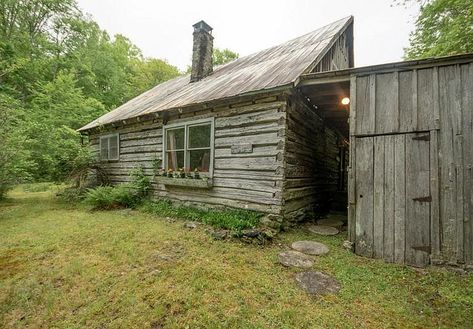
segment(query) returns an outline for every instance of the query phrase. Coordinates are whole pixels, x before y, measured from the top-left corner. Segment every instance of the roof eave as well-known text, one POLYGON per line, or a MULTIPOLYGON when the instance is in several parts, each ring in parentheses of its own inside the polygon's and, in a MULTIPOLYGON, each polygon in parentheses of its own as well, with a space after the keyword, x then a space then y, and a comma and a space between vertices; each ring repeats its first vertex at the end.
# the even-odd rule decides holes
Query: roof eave
POLYGON ((92 123, 90 123, 76 130, 82 134, 101 127, 105 128, 111 126, 120 122, 133 121, 140 121, 140 119, 150 116, 158 117, 159 113, 163 113, 173 111, 182 111, 186 109, 198 106, 202 106, 202 110, 207 109, 210 107, 215 107, 218 103, 227 102, 232 102, 233 98, 237 102, 239 98, 242 98, 260 95, 266 93, 274 93, 279 92, 288 91, 294 88, 295 82, 291 82, 286 84, 274 87, 252 91, 223 98, 216 99, 209 101, 193 103, 180 107, 174 107, 157 111, 145 113, 140 115, 128 118, 122 120, 118 120, 104 124, 98 123, 90 127, 86 127, 92 123))

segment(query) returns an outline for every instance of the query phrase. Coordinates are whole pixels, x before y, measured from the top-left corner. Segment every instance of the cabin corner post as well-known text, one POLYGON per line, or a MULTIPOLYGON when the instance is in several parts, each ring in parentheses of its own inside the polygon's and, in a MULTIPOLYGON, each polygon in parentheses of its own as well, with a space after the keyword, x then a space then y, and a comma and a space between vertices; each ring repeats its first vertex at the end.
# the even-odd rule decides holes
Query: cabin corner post
POLYGON ((355 142, 356 120, 356 76, 352 75, 350 78, 350 100, 349 127, 349 156, 348 179, 348 203, 347 207, 348 215, 348 238, 350 242, 355 243, 355 236, 356 214, 355 210, 356 205, 355 174, 355 142))

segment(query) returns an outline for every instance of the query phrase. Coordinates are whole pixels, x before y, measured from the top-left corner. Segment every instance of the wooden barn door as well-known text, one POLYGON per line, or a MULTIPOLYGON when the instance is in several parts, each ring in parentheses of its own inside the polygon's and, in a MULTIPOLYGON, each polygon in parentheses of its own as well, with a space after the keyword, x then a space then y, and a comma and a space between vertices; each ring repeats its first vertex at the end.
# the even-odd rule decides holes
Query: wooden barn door
POLYGON ((430 132, 362 137, 355 138, 355 173, 354 177, 355 191, 355 252, 360 255, 369 257, 382 258, 389 262, 404 263, 417 266, 424 266, 429 263, 430 245, 430 206, 431 202, 430 183, 430 132))

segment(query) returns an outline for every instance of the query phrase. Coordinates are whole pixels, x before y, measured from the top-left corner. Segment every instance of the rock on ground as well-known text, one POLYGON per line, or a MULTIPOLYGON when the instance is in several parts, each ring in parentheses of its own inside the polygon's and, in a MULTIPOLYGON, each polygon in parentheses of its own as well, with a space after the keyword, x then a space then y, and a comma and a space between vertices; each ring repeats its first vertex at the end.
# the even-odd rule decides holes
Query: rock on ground
POLYGON ((308 271, 310 272, 301 272, 296 274, 295 279, 298 286, 309 294, 320 295, 332 294, 336 293, 340 290, 341 286, 338 281, 334 278, 328 275, 321 272, 308 271))
POLYGON ((311 257, 307 255, 297 251, 290 250, 288 251, 284 251, 278 254, 278 258, 280 263, 285 266, 290 267, 308 268, 312 267, 314 263, 312 258, 311 257))
POLYGON ((194 221, 189 221, 185 223, 184 226, 186 228, 191 229, 195 229, 197 227, 198 223, 194 221))
POLYGON ((300 252, 311 255, 321 255, 325 254, 329 252, 329 248, 325 245, 321 243, 313 241, 297 241, 293 243, 292 242, 291 248, 300 252))
POLYGON ((329 236, 336 235, 340 232, 339 231, 337 228, 329 226, 321 225, 310 225, 309 227, 308 225, 308 230, 313 233, 325 236, 329 236))
POLYGON ((344 224, 342 220, 333 218, 324 218, 317 221, 318 225, 328 226, 337 228, 341 228, 344 224))
POLYGON ((350 251, 353 251, 353 243, 351 241, 345 240, 347 241, 344 241, 342 246, 346 249, 350 251))

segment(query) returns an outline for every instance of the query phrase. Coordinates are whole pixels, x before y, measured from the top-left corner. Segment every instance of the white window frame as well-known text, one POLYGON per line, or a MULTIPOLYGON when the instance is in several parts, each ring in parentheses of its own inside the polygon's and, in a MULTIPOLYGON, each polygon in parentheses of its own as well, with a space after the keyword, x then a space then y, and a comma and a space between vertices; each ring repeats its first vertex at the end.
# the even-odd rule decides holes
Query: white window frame
POLYGON ((109 134, 101 136, 100 135, 99 142, 99 157, 101 161, 118 161, 120 157, 120 138, 119 133, 115 133, 113 134, 109 134), (117 157, 115 158, 110 158, 110 145, 109 140, 111 137, 115 137, 116 135, 117 139, 117 157), (107 146, 107 150, 108 150, 106 159, 102 157, 102 144, 106 139, 107 146))
MULTIPOLYGON (((192 171, 192 168, 189 168, 189 162, 190 160, 188 154, 190 151, 188 145, 189 127, 210 124, 210 150, 209 171, 208 173, 204 172, 199 172, 200 176, 209 178, 213 177, 214 163, 214 117, 210 118, 188 121, 164 125, 163 126, 163 134, 162 169, 168 171, 167 164, 167 130, 170 130, 180 128, 184 128, 184 166, 192 171)), ((203 148, 193 148, 190 150, 208 149, 208 147, 203 148)))

